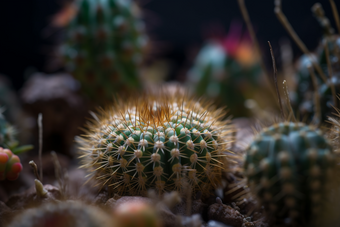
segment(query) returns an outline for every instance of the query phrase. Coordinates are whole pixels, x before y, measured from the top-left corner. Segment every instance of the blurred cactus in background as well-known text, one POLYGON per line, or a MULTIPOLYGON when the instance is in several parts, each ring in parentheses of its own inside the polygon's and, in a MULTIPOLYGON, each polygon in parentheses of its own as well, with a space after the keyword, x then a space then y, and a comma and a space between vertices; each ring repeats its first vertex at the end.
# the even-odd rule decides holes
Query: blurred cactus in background
POLYGON ((7 78, 2 75, 0 75, 0 108, 2 109, 2 113, 10 122, 14 122, 18 116, 19 112, 20 114, 20 109, 18 99, 14 91, 13 91, 7 78))
POLYGON ((8 148, 13 151, 14 154, 18 154, 26 151, 32 149, 32 146, 30 145, 26 145, 18 147, 19 143, 15 138, 16 132, 15 128, 7 122, 5 118, 2 114, 2 110, 0 108, 0 147, 8 148))
POLYGON ((113 214, 116 220, 117 220, 117 224, 121 227, 143 226, 154 227, 163 227, 161 220, 160 215, 157 214, 157 210, 152 205, 147 202, 142 200, 132 201, 122 203, 115 207, 113 214))
POLYGON ((146 42, 146 38, 143 32, 143 24, 137 17, 137 8, 130 0, 82 0, 78 2, 78 12, 68 26, 66 42, 61 48, 62 54, 66 61, 68 70, 72 73, 74 77, 80 81, 83 91, 91 99, 99 103, 105 103, 105 100, 111 100, 115 94, 123 94, 140 89, 141 85, 138 68, 141 62, 141 58, 142 50, 146 42))
POLYGON ((296 90, 291 93, 292 104, 301 117, 305 117, 312 118, 315 111, 315 98, 314 100, 315 90, 320 100, 321 120, 323 121, 334 112, 333 106, 337 104, 336 96, 340 91, 340 38, 339 34, 335 34, 334 29, 331 27, 330 22, 325 16, 322 7, 318 2, 311 8, 314 14, 323 29, 323 37, 315 53, 305 54, 301 57, 298 66, 296 78, 296 90), (316 88, 313 84, 313 77, 315 77, 317 85, 316 88))
POLYGON ((259 58, 253 49, 249 36, 248 38, 244 33, 242 37, 240 24, 232 25, 228 35, 223 39, 217 40, 211 40, 206 43, 200 51, 196 59, 193 67, 190 71, 188 77, 189 86, 194 86, 194 92, 200 96, 204 95, 212 99, 219 105, 226 105, 234 116, 243 116, 248 115, 244 103, 246 99, 253 98, 253 95, 260 85, 261 78, 261 68, 259 62, 259 58))
POLYGON ((112 227, 116 226, 114 219, 109 217, 104 211, 96 207, 85 204, 80 202, 72 201, 64 201, 62 202, 52 203, 52 202, 39 206, 40 207, 25 210, 23 213, 15 217, 12 223, 8 226, 15 227, 55 227, 59 226, 70 227, 112 227))
POLYGON ((244 166, 249 185, 253 192, 259 200, 261 206, 263 205, 267 212, 270 218, 277 221, 286 218, 303 223, 307 223, 311 224, 322 210, 327 201, 327 197, 335 176, 337 176, 336 168, 337 162, 337 157, 334 153, 331 145, 321 132, 314 127, 306 125, 302 123, 283 122, 264 129, 257 135, 247 150, 246 161, 244 166))

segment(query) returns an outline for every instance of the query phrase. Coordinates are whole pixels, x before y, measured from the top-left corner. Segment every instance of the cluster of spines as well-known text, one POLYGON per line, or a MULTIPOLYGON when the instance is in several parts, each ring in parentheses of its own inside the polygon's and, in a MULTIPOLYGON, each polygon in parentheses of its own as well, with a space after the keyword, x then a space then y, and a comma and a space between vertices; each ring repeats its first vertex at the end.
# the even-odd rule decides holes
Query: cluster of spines
POLYGON ((294 220, 303 220, 303 222, 310 222, 317 213, 321 211, 326 200, 334 168, 336 164, 335 157, 331 147, 320 131, 310 126, 300 123, 284 122, 265 129, 259 134, 251 144, 247 151, 245 166, 245 172, 248 179, 248 184, 258 198, 261 204, 265 206, 271 217, 280 218, 290 217, 294 220))
MULTIPOLYGON (((79 2, 79 12, 71 23, 68 30, 68 39, 66 43, 62 48, 62 53, 65 57, 68 64, 68 67, 75 77, 79 79, 88 95, 94 97, 98 92, 93 87, 94 83, 101 90, 101 94, 106 96, 106 98, 112 98, 113 92, 123 91, 123 87, 129 89, 136 89, 140 86, 137 69, 141 59, 141 54, 145 41, 142 23, 133 14, 133 4, 128 0, 106 0, 102 1, 96 0, 83 0, 79 2)), ((104 98, 100 97, 101 101, 104 98)))
MULTIPOLYGON (((107 185, 118 193, 143 194, 149 188, 154 188, 161 192, 175 190, 181 190, 183 174, 191 184, 194 190, 200 190, 206 193, 212 188, 219 184, 222 169, 228 169, 227 155, 230 161, 237 157, 228 153, 227 144, 231 142, 231 136, 232 131, 225 122, 219 121, 223 114, 219 116, 215 115, 218 111, 212 114, 206 109, 198 108, 199 104, 191 101, 185 103, 161 104, 162 99, 157 102, 149 102, 140 111, 130 106, 118 115, 109 111, 100 124, 89 126, 93 129, 97 128, 84 137, 82 149, 84 153, 82 157, 84 161, 83 167, 92 169, 95 177, 103 186, 107 185)), ((122 109, 122 105, 115 108, 122 109)))

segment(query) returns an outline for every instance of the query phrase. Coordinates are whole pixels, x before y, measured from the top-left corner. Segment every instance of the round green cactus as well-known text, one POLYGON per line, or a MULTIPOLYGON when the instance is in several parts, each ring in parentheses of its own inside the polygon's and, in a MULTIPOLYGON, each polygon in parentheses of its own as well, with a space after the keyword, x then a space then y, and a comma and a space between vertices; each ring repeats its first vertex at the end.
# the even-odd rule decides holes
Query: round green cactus
POLYGON ((136 195, 145 193, 147 189, 153 188, 160 192, 175 190, 181 190, 183 176, 185 176, 192 186, 193 190, 200 190, 208 194, 210 189, 219 185, 222 169, 228 171, 230 167, 229 161, 233 161, 237 156, 228 154, 227 145, 231 140, 232 129, 228 125, 228 121, 221 121, 225 114, 220 110, 214 110, 195 101, 177 94, 177 98, 173 96, 166 96, 162 94, 157 97, 149 96, 119 103, 115 105, 109 110, 103 111, 103 115, 98 122, 89 126, 89 132, 83 138, 81 144, 83 167, 91 170, 95 179, 105 186, 119 194, 129 194, 136 195))
POLYGON ((261 131, 251 144, 247 150, 245 165, 245 172, 248 179, 248 184, 272 218, 284 218, 289 217, 294 220, 298 219, 304 223, 312 221, 314 216, 323 209, 323 204, 326 200, 328 187, 332 179, 332 175, 336 164, 334 152, 329 144, 320 131, 311 126, 300 123, 284 122, 272 126, 261 131))
POLYGON ((9 149, 3 149, 1 146, 0 148, 0 180, 4 180, 6 179, 10 180, 14 180, 18 178, 19 174, 20 173, 22 169, 22 164, 21 166, 20 160, 18 156, 13 154, 9 149))
POLYGON ((78 13, 70 24, 67 33, 67 39, 61 50, 66 60, 68 68, 71 72, 80 82, 83 90, 89 97, 98 100, 112 99, 114 92, 119 93, 134 90, 140 88, 140 84, 137 67, 140 63, 142 49, 145 43, 145 37, 143 34, 143 24, 135 16, 133 12, 134 6, 130 0, 80 0, 78 6, 79 10, 78 13))
POLYGON ((111 227, 115 226, 113 220, 109 218, 105 212, 95 207, 84 204, 79 202, 71 201, 62 201, 64 202, 52 203, 48 203, 36 208, 26 210, 21 214, 15 217, 13 221, 8 227, 49 227, 53 226, 76 227, 111 227))

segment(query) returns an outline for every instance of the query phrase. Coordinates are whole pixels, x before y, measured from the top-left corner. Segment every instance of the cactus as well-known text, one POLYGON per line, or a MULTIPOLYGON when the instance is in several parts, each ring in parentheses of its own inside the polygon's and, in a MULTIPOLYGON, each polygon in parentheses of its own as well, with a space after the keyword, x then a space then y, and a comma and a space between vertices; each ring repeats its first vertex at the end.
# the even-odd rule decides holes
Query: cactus
POLYGON ((312 10, 323 28, 324 34, 316 53, 305 55, 302 56, 299 63, 296 78, 296 82, 297 86, 295 91, 291 93, 292 103, 295 110, 299 112, 302 117, 313 117, 315 104, 313 98, 315 92, 317 92, 320 98, 321 116, 321 120, 325 121, 329 115, 333 112, 333 107, 336 101, 335 96, 340 90, 340 38, 339 34, 334 34, 334 30, 331 26, 329 21, 325 16, 322 7, 318 2, 313 6, 312 10), (318 86, 316 89, 313 85, 311 71, 315 75, 318 86), (319 68, 318 71, 313 65, 313 61, 319 68))
MULTIPOLYGON (((20 107, 18 98, 11 85, 7 78, 0 74, 0 107, 4 107, 5 105, 5 111, 2 113, 6 118, 8 120, 11 122, 15 122, 20 112, 20 107)), ((1 109, 0 112, 2 112, 1 109)))
POLYGON ((9 149, 3 149, 1 146, 0 148, 0 180, 4 180, 6 179, 10 180, 14 180, 18 178, 19 174, 20 173, 22 169, 22 164, 21 166, 20 160, 18 156, 13 154, 9 149))
POLYGON ((9 149, 15 154, 19 154, 33 148, 33 146, 29 145, 25 145, 18 147, 19 143, 16 139, 15 136, 16 133, 15 128, 8 123, 5 118, 2 114, 2 110, 0 108, 0 147, 8 148, 9 149))
POLYGON ((114 210, 114 216, 117 221, 118 226, 123 227, 138 226, 159 227, 163 226, 160 219, 160 215, 157 214, 157 210, 150 204, 145 201, 139 200, 137 201, 129 201, 118 205, 114 210))
POLYGON ((140 88, 140 84, 138 72, 138 66, 141 60, 141 53, 145 42, 145 38, 142 33, 143 25, 135 16, 133 11, 134 5, 128 0, 80 0, 78 6, 79 10, 77 14, 70 24, 67 33, 67 39, 65 44, 61 49, 62 54, 66 60, 67 66, 75 78, 79 80, 85 93, 91 98, 99 102, 103 102, 103 100, 112 99, 114 93, 122 93, 140 88))
POLYGON ((96 123, 89 125, 89 132, 80 140, 81 146, 83 167, 93 172, 93 178, 97 179, 102 186, 108 186, 110 190, 118 194, 145 195, 146 190, 150 188, 156 189, 160 194, 164 191, 181 190, 183 173, 187 177, 193 190, 201 190, 206 196, 210 189, 220 184, 221 170, 230 171, 230 161, 234 161, 237 156, 233 154, 228 154, 227 146, 231 141, 232 128, 228 125, 229 120, 222 120, 225 114, 221 109, 217 110, 210 106, 202 104, 175 91, 172 96, 164 92, 157 95, 148 95, 128 101, 121 101, 104 111, 96 123))
POLYGON ((15 131, 14 127, 9 124, 6 120, 2 114, 2 112, 0 109, 0 146, 3 147, 7 147, 7 148, 12 145, 14 140, 15 131))
POLYGON ((52 203, 48 203, 36 208, 26 210, 21 214, 15 217, 13 221, 8 227, 48 227, 53 226, 76 227, 111 227, 115 226, 113 220, 110 219, 105 212, 95 207, 90 206, 79 202, 71 201, 62 201, 64 202, 52 203))
POLYGON ((193 68, 189 71, 188 80, 190 87, 194 86, 194 92, 200 96, 205 95, 210 98, 214 99, 217 104, 222 105, 226 105, 230 108, 231 112, 234 116, 243 116, 247 115, 247 110, 244 105, 245 99, 253 98, 255 90, 260 86, 260 80, 261 68, 259 64, 259 59, 252 50, 252 46, 249 40, 243 39, 240 43, 238 35, 237 33, 236 35, 232 28, 230 33, 224 40, 211 40, 201 49, 195 61, 193 68))
POLYGON ((336 157, 329 143, 323 136, 320 131, 311 126, 301 123, 283 122, 272 126, 261 131, 247 149, 246 161, 244 166, 249 186, 267 211, 269 216, 278 220, 289 217, 292 220, 299 221, 303 223, 312 223, 315 217, 323 208, 328 194, 329 186, 332 181, 333 174, 335 175, 336 157))

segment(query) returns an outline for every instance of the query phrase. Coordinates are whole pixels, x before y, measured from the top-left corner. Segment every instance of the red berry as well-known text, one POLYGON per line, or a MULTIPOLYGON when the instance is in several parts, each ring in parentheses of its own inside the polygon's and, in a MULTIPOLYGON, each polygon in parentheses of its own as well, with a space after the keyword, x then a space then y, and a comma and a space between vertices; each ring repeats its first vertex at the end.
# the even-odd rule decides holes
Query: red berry
POLYGON ((16 180, 19 176, 19 174, 18 173, 8 172, 6 176, 7 179, 11 181, 16 180))
POLYGON ((4 164, 7 163, 7 162, 9 158, 7 154, 0 151, 0 164, 4 164))
POLYGON ((5 180, 6 176, 5 177, 5 172, 0 172, 0 180, 5 180))
POLYGON ((3 149, 2 151, 7 154, 9 159, 11 159, 11 158, 13 154, 9 149, 3 149))
POLYGON ((19 161, 19 163, 14 163, 11 168, 11 172, 14 173, 20 173, 22 170, 22 165, 19 161))

